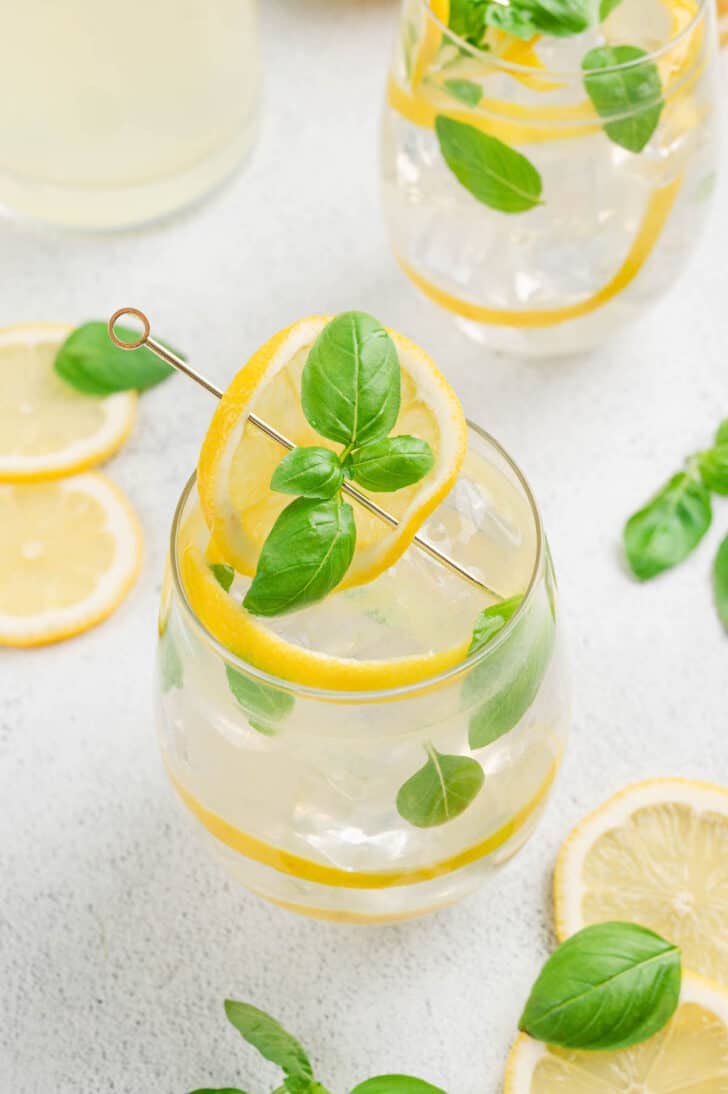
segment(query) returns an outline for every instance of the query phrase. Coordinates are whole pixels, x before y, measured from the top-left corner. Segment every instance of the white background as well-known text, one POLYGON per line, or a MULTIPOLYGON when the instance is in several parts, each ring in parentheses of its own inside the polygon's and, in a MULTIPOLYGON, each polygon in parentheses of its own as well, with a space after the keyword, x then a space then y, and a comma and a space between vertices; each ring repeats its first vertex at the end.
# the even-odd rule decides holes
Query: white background
POLYGON ((577 700, 572 743, 558 788, 539 833, 521 856, 474 898, 432 919, 389 928, 354 928, 308 922, 267 906, 228 883, 197 844, 164 779, 156 747, 151 698, 156 609, 165 543, 175 500, 193 465, 212 408, 209 396, 179 378, 143 397, 134 437, 108 469, 139 510, 147 539, 143 577, 115 617, 88 635, 42 651, 0 653, 0 1092, 11 1094, 183 1094, 199 1086, 239 1085, 254 1094, 273 1089, 276 1074, 247 1049, 223 1017, 222 1000, 231 993, 271 1010, 309 1046, 326 1086, 341 1094, 370 1074, 402 1070, 419 1074, 454 1094, 496 1094, 523 1000, 552 942, 549 886, 559 842, 586 810, 630 780, 674 773, 728 782, 728 644, 712 609, 708 574, 720 536, 728 531, 728 500, 716 504, 716 528, 683 568, 644 588, 627 578, 619 552, 622 522, 728 414, 728 195, 720 188, 713 218, 686 275, 651 316, 588 360, 531 364, 496 359, 467 342, 404 281, 388 252, 380 215, 376 151, 379 107, 397 8, 391 0, 264 0, 266 94, 261 137, 246 171, 199 209, 158 228, 110 238, 61 236, 0 220, 0 323, 104 317, 125 303, 146 308, 156 327, 222 386, 251 351, 275 330, 302 315, 362 307, 424 344, 453 381, 469 413, 504 442, 529 476, 540 499, 556 560, 571 639, 577 700))

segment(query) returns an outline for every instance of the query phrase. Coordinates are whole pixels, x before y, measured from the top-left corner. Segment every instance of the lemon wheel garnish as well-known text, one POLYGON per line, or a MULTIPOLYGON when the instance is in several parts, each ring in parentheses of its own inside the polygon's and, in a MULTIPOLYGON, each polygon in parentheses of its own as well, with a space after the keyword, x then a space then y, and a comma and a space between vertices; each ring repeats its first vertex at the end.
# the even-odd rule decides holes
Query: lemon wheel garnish
POLYGON ((692 974, 684 975, 679 1007, 667 1027, 649 1040, 625 1050, 592 1052, 574 1051, 548 1046, 523 1035, 518 1037, 509 1056, 503 1094, 721 1094, 728 1090, 728 993, 717 985, 692 974))
POLYGON ((206 547, 204 523, 199 512, 193 513, 181 530, 177 547, 181 580, 191 607, 206 629, 228 650, 254 666, 279 678, 310 687, 339 691, 364 691, 397 688, 431 678, 462 662, 467 655, 468 642, 441 652, 388 660, 371 661, 337 658, 285 641, 266 626, 264 621, 249 614, 232 595, 222 589, 210 569, 210 562, 219 558, 214 547, 206 547))
POLYGON ((572 832, 558 855, 554 884, 556 928, 561 940, 584 926, 606 920, 630 920, 649 927, 681 947, 685 967, 728 985, 728 790, 718 786, 678 778, 652 780, 627 787, 591 814, 572 832))
POLYGON ((37 324, 0 329, 0 481, 14 482, 46 480, 78 472, 106 460, 124 443, 133 425, 137 400, 136 392, 124 392, 101 398, 80 393, 62 380, 53 369, 55 354, 72 329, 66 326, 37 324))
MULTIPOLYGON (((262 546, 280 512, 291 502, 290 497, 270 491, 270 480, 285 452, 280 446, 246 420, 251 410, 299 446, 316 445, 336 447, 315 432, 302 413, 300 388, 301 376, 309 350, 330 319, 317 317, 302 320, 269 340, 238 373, 219 404, 202 447, 198 472, 198 490, 208 527, 225 560, 244 575, 253 576, 262 546)), ((357 533, 356 553, 340 589, 370 582, 402 556, 425 519, 433 512, 454 485, 466 452, 467 427, 461 406, 449 384, 426 354, 408 339, 391 331, 401 363, 401 410, 393 434, 412 434, 428 442, 435 456, 435 467, 421 482, 387 496, 387 508, 400 523, 394 529, 358 505, 354 505, 357 533)))
POLYGON ((142 536, 138 521, 126 497, 104 476, 96 472, 41 484, 0 484, 0 645, 33 646, 53 642, 83 632, 110 615, 123 599, 137 576, 142 554, 142 536))

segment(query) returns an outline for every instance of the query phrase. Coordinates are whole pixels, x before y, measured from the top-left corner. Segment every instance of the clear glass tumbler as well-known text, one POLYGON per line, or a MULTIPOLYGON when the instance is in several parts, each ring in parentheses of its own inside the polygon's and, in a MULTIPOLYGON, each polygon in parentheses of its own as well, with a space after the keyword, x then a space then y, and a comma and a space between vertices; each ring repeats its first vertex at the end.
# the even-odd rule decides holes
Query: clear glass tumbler
POLYGON ((383 126, 383 178, 385 211, 392 247, 403 270, 424 295, 448 311, 469 335, 497 350, 533 357, 579 352, 595 346, 636 317, 674 282, 692 249, 706 213, 716 171, 715 69, 716 45, 714 6, 710 0, 621 0, 601 26, 570 38, 540 37, 525 41, 492 29, 483 48, 477 48, 448 28, 448 0, 404 0, 387 92, 383 126))
POLYGON ((257 0, 128 0, 118 7, 105 0, 68 0, 55 4, 40 0, 8 5, 3 15, 4 56, 0 71, 0 207, 54 224, 90 229, 115 228, 159 218, 197 199, 231 173, 250 147, 254 134, 259 81, 257 0))
MULTIPOLYGON (((385 922, 421 915, 460 900, 519 850, 534 831, 559 770, 570 719, 570 695, 551 560, 533 495, 521 473, 493 439, 471 426, 468 455, 457 484, 423 529, 432 542, 452 553, 477 576, 486 575, 511 601, 506 623, 478 653, 467 656, 468 642, 484 596, 412 547, 396 564, 368 585, 333 594, 310 615, 283 617, 278 625, 290 636, 298 626, 305 651, 340 645, 352 657, 396 659, 396 651, 417 642, 423 656, 464 639, 465 660, 430 678, 377 691, 333 691, 303 686, 261 671, 236 655, 214 635, 231 637, 210 623, 215 614, 190 577, 199 557, 205 570, 209 535, 201 517, 194 478, 185 489, 175 517, 160 617, 158 723, 162 754, 171 782, 217 858, 247 888, 278 905, 314 917, 353 922, 385 922), (348 620, 336 634, 336 620, 348 620)), ((214 594, 248 628, 237 585, 214 594)))

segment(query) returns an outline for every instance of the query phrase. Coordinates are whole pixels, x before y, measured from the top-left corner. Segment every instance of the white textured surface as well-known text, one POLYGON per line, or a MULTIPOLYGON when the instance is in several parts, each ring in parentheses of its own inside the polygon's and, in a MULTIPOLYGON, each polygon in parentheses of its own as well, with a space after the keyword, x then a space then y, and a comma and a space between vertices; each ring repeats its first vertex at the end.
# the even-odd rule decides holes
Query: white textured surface
POLYGON ((486 890, 450 912, 411 925, 363 930, 301 921, 231 887, 193 839, 164 779, 154 738, 151 693, 156 605, 165 542, 174 502, 193 463, 211 408, 206 395, 178 379, 143 398, 135 436, 109 469, 134 501, 146 530, 147 556, 141 582, 111 621, 84 637, 40 652, 0 653, 0 1091, 4 1094, 184 1094, 197 1086, 238 1084, 253 1094, 272 1088, 274 1071, 263 1067, 223 1019, 222 998, 231 993, 272 1010, 309 1046, 333 1094, 342 1094, 369 1074, 391 1070, 417 1072, 454 1094, 496 1094, 521 1005, 551 941, 548 881, 557 845, 584 811, 630 779, 672 772, 728 782, 728 645, 711 608, 708 574, 719 534, 728 530, 728 502, 718 503, 714 534, 687 566, 646 588, 637 588, 623 572, 618 546, 622 521, 728 413, 728 302, 725 277, 728 194, 723 186, 709 232, 681 284, 640 327, 587 361, 530 365, 492 359, 465 341, 403 281, 387 251, 379 213, 375 148, 377 117, 395 10, 394 0, 264 0, 268 85, 262 136, 248 169, 200 210, 154 230, 108 239, 62 237, 0 221, 0 323, 102 317, 126 302, 146 308, 157 327, 223 384, 251 349, 284 323, 306 313, 363 307, 421 341, 449 372, 470 414, 502 439, 530 476, 546 516, 571 631, 577 700, 574 737, 556 797, 535 840, 486 890))

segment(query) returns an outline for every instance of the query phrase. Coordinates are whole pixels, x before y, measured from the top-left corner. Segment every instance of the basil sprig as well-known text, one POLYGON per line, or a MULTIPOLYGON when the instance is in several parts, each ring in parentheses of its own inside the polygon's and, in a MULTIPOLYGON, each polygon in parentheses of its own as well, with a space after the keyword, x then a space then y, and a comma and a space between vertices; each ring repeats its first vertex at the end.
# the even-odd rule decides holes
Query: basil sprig
MULTIPOLYGON (((174 369, 161 361, 145 345, 133 351, 125 351, 110 341, 106 323, 96 321, 84 324, 73 331, 58 350, 54 364, 55 371, 61 378, 80 392, 101 397, 129 389, 145 390, 161 382, 173 373, 174 369)), ((133 330, 117 325, 116 331, 124 339, 131 342, 138 336, 133 330)))
MULTIPOLYGON (((678 473, 640 510, 629 519, 624 530, 624 543, 627 560, 634 575, 641 580, 649 580, 679 564, 690 555, 704 538, 712 523, 713 510, 711 494, 728 497, 728 418, 717 429, 712 447, 688 458, 684 470, 678 473)), ((728 550, 723 543, 714 564, 713 580, 716 605, 720 619, 728 631, 725 587, 728 580, 726 573, 728 550)))
MULTIPOLYGON (((328 1090, 315 1078, 312 1064, 306 1051, 297 1039, 287 1031, 270 1015, 248 1003, 225 1000, 225 1011, 228 1019, 246 1041, 266 1059, 280 1068, 283 1073, 283 1082, 274 1094, 329 1094, 328 1090)), ((386 1075, 369 1079, 357 1086, 350 1094, 447 1094, 443 1090, 416 1078, 403 1075, 386 1075)), ((199 1089, 192 1094, 246 1094, 238 1088, 227 1087, 219 1090, 199 1089)))
POLYGON ((301 405, 308 422, 324 437, 344 446, 340 452, 321 446, 299 447, 286 454, 272 476, 271 490, 298 496, 278 516, 261 550, 255 576, 244 600, 244 607, 254 615, 273 616, 293 611, 323 599, 341 582, 352 561, 356 546, 356 526, 353 508, 345 499, 341 487, 347 478, 374 492, 396 491, 422 480, 434 466, 434 456, 428 442, 412 436, 387 436, 396 423, 400 409, 400 364, 395 343, 376 319, 360 311, 338 315, 321 332, 308 355, 301 379, 301 405))
POLYGON ((603 130, 612 142, 633 153, 640 153, 651 139, 658 125, 664 106, 661 77, 657 65, 645 59, 649 56, 644 50, 628 45, 598 47, 588 52, 582 62, 585 89, 603 122, 603 130))
POLYGON ((632 923, 607 922, 585 928, 563 943, 548 960, 533 987, 519 1024, 521 1030, 537 1040, 569 1049, 595 1051, 624 1049, 648 1039, 665 1027, 677 1008, 681 985, 681 958, 679 948, 649 930, 632 923))

